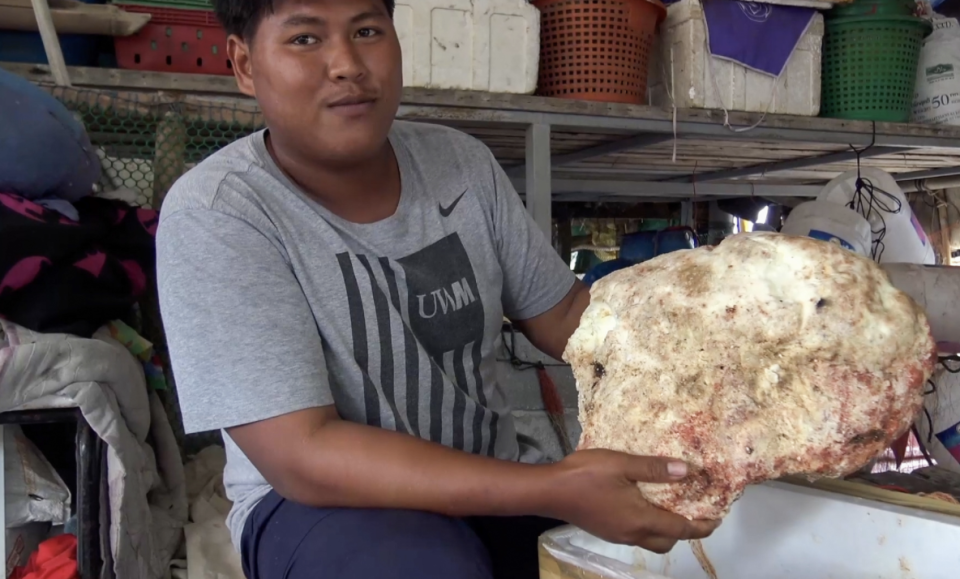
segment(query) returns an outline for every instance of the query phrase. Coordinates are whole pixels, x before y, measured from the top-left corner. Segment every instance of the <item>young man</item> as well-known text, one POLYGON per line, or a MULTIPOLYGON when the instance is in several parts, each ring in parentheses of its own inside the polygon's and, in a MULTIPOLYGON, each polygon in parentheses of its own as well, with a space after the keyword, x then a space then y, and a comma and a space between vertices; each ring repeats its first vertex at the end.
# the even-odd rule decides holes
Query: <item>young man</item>
POLYGON ((568 521, 610 540, 666 551, 678 540, 709 535, 715 524, 687 521, 645 503, 633 481, 673 482, 685 476, 683 462, 600 451, 578 452, 556 465, 543 465, 537 448, 518 442, 505 394, 495 375, 495 346, 504 313, 544 352, 559 358, 590 297, 536 228, 492 154, 479 142, 453 129, 394 121, 401 94, 401 54, 392 21, 393 0, 214 0, 215 8, 230 35, 228 50, 240 89, 258 100, 269 129, 225 147, 179 180, 165 201, 158 237, 159 285, 162 309, 186 430, 224 429, 228 456, 225 483, 234 506, 228 522, 249 579, 471 578, 536 577, 536 536, 559 520, 568 521))

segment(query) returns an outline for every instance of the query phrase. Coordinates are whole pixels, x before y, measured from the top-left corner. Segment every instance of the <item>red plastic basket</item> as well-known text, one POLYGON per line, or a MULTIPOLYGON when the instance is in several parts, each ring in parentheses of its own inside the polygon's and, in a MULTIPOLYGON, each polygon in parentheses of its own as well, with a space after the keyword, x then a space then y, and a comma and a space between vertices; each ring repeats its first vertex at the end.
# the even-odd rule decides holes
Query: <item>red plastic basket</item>
POLYGON ((125 11, 152 14, 151 20, 136 34, 124 37, 115 37, 115 49, 119 68, 151 71, 224 75, 233 75, 232 67, 226 52, 227 34, 217 21, 212 11, 153 7, 149 6, 117 4, 125 11))
POLYGON ((541 43, 538 94, 544 96, 598 101, 646 104, 648 63, 653 46, 657 27, 666 15, 666 9, 660 0, 533 0, 533 4, 541 11, 541 43))

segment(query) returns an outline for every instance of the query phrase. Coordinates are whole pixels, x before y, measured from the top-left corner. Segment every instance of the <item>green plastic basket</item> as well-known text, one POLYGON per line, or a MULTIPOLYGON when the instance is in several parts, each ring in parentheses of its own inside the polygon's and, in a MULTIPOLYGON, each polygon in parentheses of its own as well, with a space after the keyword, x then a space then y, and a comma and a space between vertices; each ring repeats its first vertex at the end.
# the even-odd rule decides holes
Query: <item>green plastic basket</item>
POLYGON ((858 17, 827 20, 823 51, 821 116, 844 119, 895 122, 909 121, 915 87, 916 73, 923 39, 932 29, 928 21, 912 17, 858 17))
POLYGON ((916 0, 855 0, 854 2, 836 5, 825 13, 825 18, 830 19, 850 17, 884 17, 913 16, 917 8, 916 0))

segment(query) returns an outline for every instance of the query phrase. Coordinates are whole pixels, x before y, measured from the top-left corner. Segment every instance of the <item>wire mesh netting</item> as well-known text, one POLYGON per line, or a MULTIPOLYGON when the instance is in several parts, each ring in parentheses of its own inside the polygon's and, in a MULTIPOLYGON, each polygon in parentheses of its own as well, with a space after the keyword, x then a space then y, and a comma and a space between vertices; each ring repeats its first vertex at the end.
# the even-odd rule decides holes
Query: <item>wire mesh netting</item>
POLYGON ((102 172, 98 195, 122 199, 137 206, 157 206, 171 186, 183 173, 223 147, 263 127, 263 119, 255 103, 234 98, 218 100, 212 97, 198 97, 156 93, 115 92, 68 87, 43 86, 82 122, 101 160, 102 172))
MULTIPOLYGON (((140 207, 159 207, 166 193, 181 175, 223 147, 262 128, 263 119, 254 100, 151 92, 147 93, 39 85, 66 106, 84 126, 101 162, 102 172, 96 195, 121 200, 140 207)), ((153 343, 167 370, 168 391, 159 393, 183 453, 189 455, 208 445, 220 442, 218 432, 184 436, 177 400, 175 380, 169 369, 169 360, 155 295, 149 294, 140 305, 144 310, 142 334, 153 343)))

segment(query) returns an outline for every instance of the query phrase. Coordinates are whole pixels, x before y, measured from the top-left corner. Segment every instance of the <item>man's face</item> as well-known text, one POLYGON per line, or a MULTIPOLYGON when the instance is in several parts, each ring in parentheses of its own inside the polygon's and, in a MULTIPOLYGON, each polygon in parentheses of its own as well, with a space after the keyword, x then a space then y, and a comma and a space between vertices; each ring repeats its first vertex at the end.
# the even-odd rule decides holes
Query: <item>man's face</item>
POLYGON ((382 0, 276 0, 273 12, 265 14, 252 38, 246 43, 232 36, 228 46, 240 89, 258 100, 274 139, 299 149, 296 154, 331 162, 350 164, 370 158, 381 150, 399 106, 402 87, 402 68, 400 47, 392 21, 382 0))

